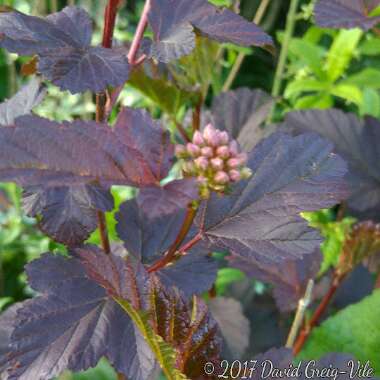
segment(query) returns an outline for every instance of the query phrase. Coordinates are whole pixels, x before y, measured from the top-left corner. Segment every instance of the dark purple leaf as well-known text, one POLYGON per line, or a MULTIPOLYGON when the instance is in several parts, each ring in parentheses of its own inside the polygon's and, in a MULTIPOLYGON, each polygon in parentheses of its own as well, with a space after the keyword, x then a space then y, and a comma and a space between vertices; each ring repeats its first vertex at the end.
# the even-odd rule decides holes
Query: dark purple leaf
POLYGON ((144 187, 146 188, 141 189, 137 200, 140 207, 147 217, 152 218, 159 218, 178 212, 178 210, 186 208, 191 201, 197 199, 199 196, 198 184, 195 179, 182 179, 180 180, 175 180, 164 186, 144 187))
POLYGON ((21 303, 13 305, 0 315, 0 377, 2 380, 6 380, 8 377, 7 371, 8 367, 8 362, 9 358, 12 354, 10 344, 10 340, 13 330, 15 326, 15 322, 17 314, 17 310, 21 307, 21 303))
POLYGON ((368 30, 377 25, 380 21, 380 17, 368 17, 370 12, 380 5, 380 0, 319 0, 315 7, 315 14, 316 22, 319 26, 329 28, 354 28, 358 27, 364 30, 368 30))
POLYGON ((205 215, 205 236, 212 243, 246 260, 254 259, 262 264, 277 265, 285 260, 300 258, 307 254, 312 254, 322 239, 316 231, 308 227, 307 222, 298 215, 303 211, 310 211, 333 206, 347 196, 347 189, 343 179, 346 172, 346 165, 340 157, 332 153, 333 146, 313 133, 295 137, 280 133, 276 133, 260 143, 250 155, 248 165, 253 173, 251 179, 238 186, 230 197, 213 197, 208 203, 205 215))
POLYGON ((67 7, 60 12, 51 15, 44 19, 26 15, 16 11, 0 13, 0 46, 5 48, 11 52, 23 55, 32 55, 37 54, 39 58, 38 70, 47 78, 64 90, 68 90, 73 93, 83 92, 89 90, 96 92, 100 92, 108 86, 119 86, 127 80, 129 72, 128 62, 124 52, 119 49, 106 49, 102 47, 91 47, 92 25, 91 19, 84 9, 74 7, 67 7))
POLYGON ((42 85, 40 79, 34 78, 26 85, 15 95, 10 99, 1 104, 0 105, 0 125, 6 126, 8 125, 12 125, 17 117, 30 113, 32 109, 40 103, 44 97, 46 93, 45 89, 42 85))
POLYGON ((155 359, 137 331, 133 334, 127 337, 120 332, 131 331, 132 322, 116 303, 108 297, 105 290, 87 277, 80 261, 74 258, 67 258, 47 254, 28 265, 27 270, 31 286, 43 295, 26 302, 18 311, 14 323, 15 328, 11 338, 10 354, 6 366, 10 374, 10 379, 27 380, 45 380, 53 378, 65 369, 80 371, 96 365, 101 356, 107 356, 116 369, 129 377, 144 380, 151 379, 150 375, 155 369, 155 359), (123 349, 125 356, 120 356, 119 349, 123 349))
POLYGON ((212 105, 212 114, 215 127, 223 130, 227 130, 232 137, 238 141, 244 150, 249 151, 262 139, 274 131, 270 126, 261 129, 261 124, 265 121, 273 105, 274 101, 272 97, 263 91, 259 90, 251 90, 247 88, 240 88, 236 90, 223 93, 215 98, 212 105))
POLYGON ((159 122, 152 120, 151 116, 145 110, 128 108, 123 108, 120 112, 115 127, 115 132, 121 140, 132 148, 141 153, 144 158, 146 165, 154 176, 156 180, 155 186, 167 176, 171 167, 174 153, 174 147, 171 143, 169 133, 163 129, 159 122))
POLYGON ((190 53, 195 47, 195 36, 194 29, 204 35, 212 39, 222 42, 229 42, 245 46, 258 45, 258 46, 269 45, 273 45, 272 39, 258 27, 253 23, 249 22, 240 16, 226 9, 221 10, 204 0, 196 0, 191 2, 184 0, 152 0, 149 15, 149 23, 153 30, 154 34, 154 41, 146 44, 144 48, 151 57, 163 62, 168 62, 190 53))
POLYGON ((209 256, 207 250, 202 253, 198 252, 191 252, 182 257, 175 263, 156 272, 162 284, 169 288, 173 287, 177 287, 185 296, 189 298, 195 294, 201 294, 211 288, 216 279, 218 266, 216 261, 211 257, 209 256))
POLYGON ((248 320, 244 315, 242 305, 237 301, 232 298, 219 297, 211 299, 209 303, 209 308, 212 315, 217 322, 224 338, 225 343, 230 350, 236 357, 241 358, 247 348, 248 348, 250 340, 250 325, 248 320))
MULTIPOLYGON (((63 186, 77 184, 86 184, 98 181, 104 185, 120 184, 136 186, 153 186, 161 179, 156 175, 165 175, 166 160, 161 163, 163 169, 158 173, 156 168, 160 165, 155 161, 150 161, 150 155, 132 141, 127 140, 124 132, 128 129, 139 129, 143 137, 149 138, 149 131, 136 124, 117 128, 113 130, 106 125, 89 122, 78 121, 60 124, 34 116, 21 116, 16 121, 15 126, 0 128, 0 181, 13 181, 26 186, 42 185, 47 186, 63 186)), ((159 149, 163 149, 162 139, 157 136, 156 144, 159 149)))
POLYGON ((274 285, 274 296, 279 309, 284 312, 292 311, 296 308, 300 299, 304 296, 308 280, 316 277, 319 271, 322 260, 322 255, 318 249, 312 254, 307 255, 299 259, 287 259, 280 265, 263 265, 258 261, 252 258, 246 259, 242 257, 232 255, 229 259, 232 266, 241 270, 249 276, 261 281, 268 282, 274 285))
POLYGON ((131 200, 122 204, 119 211, 116 215, 117 223, 116 229, 120 238, 124 241, 124 245, 130 255, 145 263, 149 263, 162 256, 173 243, 177 237, 185 216, 185 211, 180 211, 171 215, 151 220, 145 216, 135 200, 131 200))
POLYGON ((142 264, 135 261, 128 260, 119 256, 113 255, 105 255, 103 251, 96 246, 85 246, 82 248, 77 248, 74 252, 80 259, 85 268, 86 272, 90 278, 107 290, 111 297, 118 297, 127 300, 137 310, 144 308, 147 302, 147 295, 149 291, 149 276, 142 264))
POLYGON ((349 170, 346 177, 350 186, 351 194, 348 203, 354 215, 362 218, 379 220, 380 210, 380 152, 377 145, 380 140, 380 124, 378 120, 368 117, 362 121, 357 118, 354 114, 346 114, 339 110, 331 109, 333 110, 314 110, 288 113, 283 127, 288 128, 297 133, 308 131, 312 131, 320 134, 332 142, 335 146, 336 152, 343 157, 348 164, 349 170))
POLYGON ((38 187, 26 188, 23 194, 23 207, 27 214, 32 217, 40 216, 39 225, 43 232, 57 241, 70 246, 74 246, 79 244, 86 240, 97 227, 97 211, 109 211, 113 209, 113 198, 109 190, 99 185, 90 184, 88 185, 80 185, 53 187, 48 188, 38 187))
POLYGON ((273 368, 284 369, 289 368, 293 361, 293 357, 292 350, 287 348, 282 347, 280 348, 273 348, 266 352, 258 355, 253 359, 257 361, 256 364, 256 369, 253 373, 252 379, 257 380, 265 378, 268 379, 285 379, 289 377, 274 374, 274 372, 270 373, 270 367, 272 363, 273 368))

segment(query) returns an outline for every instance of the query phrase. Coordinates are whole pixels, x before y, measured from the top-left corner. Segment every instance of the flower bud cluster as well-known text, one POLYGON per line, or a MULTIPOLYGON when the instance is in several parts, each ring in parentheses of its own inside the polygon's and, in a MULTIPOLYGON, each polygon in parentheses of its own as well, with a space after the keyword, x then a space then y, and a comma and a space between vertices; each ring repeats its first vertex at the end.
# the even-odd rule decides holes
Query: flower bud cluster
POLYGON ((226 131, 217 130, 213 125, 208 124, 202 132, 196 131, 191 142, 186 145, 176 145, 176 156, 183 160, 182 170, 186 177, 197 177, 199 184, 201 198, 205 199, 209 198, 211 191, 221 193, 225 193, 232 184, 244 179, 249 178, 252 174, 251 170, 246 166, 247 160, 247 154, 240 151, 239 145, 236 141, 231 139, 226 131))

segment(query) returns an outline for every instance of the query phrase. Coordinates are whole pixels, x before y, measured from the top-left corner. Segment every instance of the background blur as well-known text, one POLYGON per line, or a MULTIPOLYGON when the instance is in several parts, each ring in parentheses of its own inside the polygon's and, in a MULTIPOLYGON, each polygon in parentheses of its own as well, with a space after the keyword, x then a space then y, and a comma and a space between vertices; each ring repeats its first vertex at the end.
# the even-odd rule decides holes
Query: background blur
MULTIPOLYGON (((226 45, 217 67, 201 67, 201 75, 210 75, 211 85, 207 93, 206 103, 210 104, 212 97, 221 92, 224 87, 239 53, 244 53, 246 57, 240 70, 228 86, 232 88, 243 86, 262 89, 279 97, 279 102, 274 117, 279 119, 291 109, 338 107, 361 115, 369 114, 380 118, 380 68, 380 40, 369 33, 365 35, 358 30, 334 31, 318 29, 312 21, 313 1, 303 0, 299 5, 294 36, 290 42, 287 62, 277 92, 273 88, 278 57, 260 49, 239 48, 226 45)), ((41 234, 36 227, 36 221, 25 216, 20 208, 20 190, 14 185, 0 183, 0 311, 10 304, 32 296, 32 292, 26 285, 26 279, 23 271, 24 265, 44 252, 65 249, 41 234)), ((222 259, 217 285, 218 294, 234 293, 242 300, 251 323, 253 340, 251 354, 262 351, 284 341, 289 325, 290 316, 279 314, 265 285, 256 281, 246 279, 239 270, 224 268, 222 259)), ((49 85, 49 95, 35 113, 45 117, 58 120, 71 120, 77 118, 92 119, 95 109, 91 94, 73 96, 49 85)), ((22 12, 39 16, 60 10, 67 5, 78 5, 83 7, 93 16, 96 42, 100 42, 105 0, 0 0, 0 5, 11 6, 22 12)), ((350 217, 336 223, 333 211, 324 211, 307 216, 311 222, 321 230, 326 239, 323 248, 325 256, 325 271, 339 255, 345 231, 354 222, 350 217)), ((27 61, 0 49, 0 101, 11 97, 27 79, 22 75, 22 67, 27 61)), ((348 279, 340 291, 333 307, 339 309, 361 298, 373 288, 374 278, 361 266, 348 279), (351 287, 358 280, 361 284, 360 289, 351 287)), ((260 26, 273 36, 280 51, 290 0, 271 0, 260 26)), ((123 1, 117 24, 116 37, 117 43, 125 43, 131 40, 143 4, 141 0, 123 1)), ((149 108, 153 114, 158 115, 160 106, 137 85, 129 84, 124 89, 121 98, 122 104, 149 108)), ((64 374, 59 380, 110 380, 116 377, 106 362, 102 362, 99 367, 82 374, 64 374)), ((248 19, 253 19, 261 0, 242 0, 240 5, 241 13, 248 19)), ((132 190, 116 188, 114 194, 117 204, 130 195, 132 190)), ((218 5, 235 6, 234 0, 213 0, 218 5)), ((109 214, 110 229, 114 239, 112 220, 109 214)), ((98 238, 96 232, 90 239, 96 242, 98 238)))

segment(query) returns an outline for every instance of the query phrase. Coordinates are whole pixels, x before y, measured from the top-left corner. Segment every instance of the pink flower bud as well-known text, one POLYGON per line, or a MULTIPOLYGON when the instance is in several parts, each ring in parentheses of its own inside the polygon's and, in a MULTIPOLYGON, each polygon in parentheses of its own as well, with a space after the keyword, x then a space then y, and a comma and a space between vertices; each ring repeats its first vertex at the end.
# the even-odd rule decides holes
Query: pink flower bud
POLYGON ((219 184, 225 184, 229 182, 229 176, 224 171, 220 171, 218 172, 217 172, 214 178, 215 182, 219 184))
POLYGON ((213 169, 218 170, 218 171, 223 169, 224 165, 224 163, 222 159, 217 157, 218 158, 215 158, 211 159, 211 165, 213 169))
POLYGON ((208 167, 208 163, 209 165, 208 159, 206 157, 200 156, 202 157, 199 157, 194 161, 197 167, 202 170, 206 170, 208 167))
POLYGON ((184 145, 179 144, 175 146, 175 155, 180 158, 184 158, 187 154, 186 149, 184 145))
POLYGON ((229 140, 229 136, 227 132, 225 131, 223 131, 219 133, 220 144, 228 144, 229 140))
POLYGON ((204 140, 202 135, 201 132, 197 131, 196 131, 193 136, 193 143, 199 146, 202 146, 204 144, 204 140))
POLYGON ((240 160, 241 164, 239 165, 243 166, 247 163, 248 159, 248 157, 247 153, 243 152, 241 153, 236 157, 240 160))
POLYGON ((230 170, 229 173, 229 178, 230 178, 232 182, 237 182, 241 179, 241 175, 239 171, 235 170, 230 170))
POLYGON ((239 146, 237 142, 235 141, 237 140, 234 140, 230 142, 229 147, 230 152, 231 156, 235 156, 239 154, 239 146))
POLYGON ((207 178, 203 176, 199 176, 198 175, 197 180, 200 185, 207 185, 208 180, 207 179, 207 178))
POLYGON ((200 154, 201 150, 199 146, 192 143, 189 143, 186 145, 187 151, 192 157, 198 157, 200 154))
POLYGON ((214 155, 213 149, 212 148, 207 146, 208 147, 203 147, 201 150, 201 154, 206 157, 209 158, 213 157, 214 155))
POLYGON ((182 167, 182 169, 185 174, 192 175, 194 174, 196 170, 195 166, 193 162, 185 162, 182 167))
POLYGON ((223 159, 227 159, 229 156, 230 152, 228 146, 221 146, 217 148, 217 156, 218 156, 223 159))
POLYGON ((218 131, 210 124, 206 126, 204 130, 203 135, 204 138, 208 144, 214 147, 218 146, 220 142, 219 135, 218 131))
POLYGON ((238 168, 241 164, 239 159, 237 158, 232 158, 227 161, 227 163, 228 167, 234 169, 238 168))

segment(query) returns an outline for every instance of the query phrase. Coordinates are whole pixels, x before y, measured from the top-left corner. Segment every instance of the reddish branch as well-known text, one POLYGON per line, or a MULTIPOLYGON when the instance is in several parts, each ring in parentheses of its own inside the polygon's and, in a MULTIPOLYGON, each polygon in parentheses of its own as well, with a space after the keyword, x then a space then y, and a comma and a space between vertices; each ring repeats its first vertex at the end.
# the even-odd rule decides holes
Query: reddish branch
POLYGON ((145 57, 136 58, 138 53, 144 33, 148 23, 148 15, 150 8, 150 0, 146 0, 142 14, 134 37, 129 51, 128 58, 130 64, 133 65, 140 64, 145 57))
POLYGON ((315 311, 309 323, 307 323, 301 331, 294 345, 293 350, 294 355, 297 355, 301 350, 309 337, 312 330, 319 322, 326 310, 331 301, 340 285, 345 277, 345 275, 341 275, 337 273, 335 273, 330 287, 328 291, 321 301, 319 305, 315 311))
POLYGON ((184 253, 196 244, 202 237, 201 233, 198 234, 192 239, 182 247, 181 246, 185 239, 192 225, 197 212, 197 210, 190 206, 189 207, 181 228, 179 232, 175 241, 164 256, 153 264, 148 268, 148 272, 151 273, 156 271, 164 267, 173 261, 177 257, 177 253, 184 253))
MULTIPOLYGON (((104 21, 103 39, 102 43, 103 47, 108 48, 112 48, 112 42, 114 31, 117 12, 118 10, 119 0, 109 0, 105 10, 104 21)), ((98 211, 97 214, 99 231, 100 235, 101 243, 104 251, 108 254, 110 253, 110 243, 108 235, 106 220, 104 212, 98 211)), ((96 95, 96 121, 102 123, 105 121, 106 115, 105 110, 107 97, 105 91, 96 95)))

